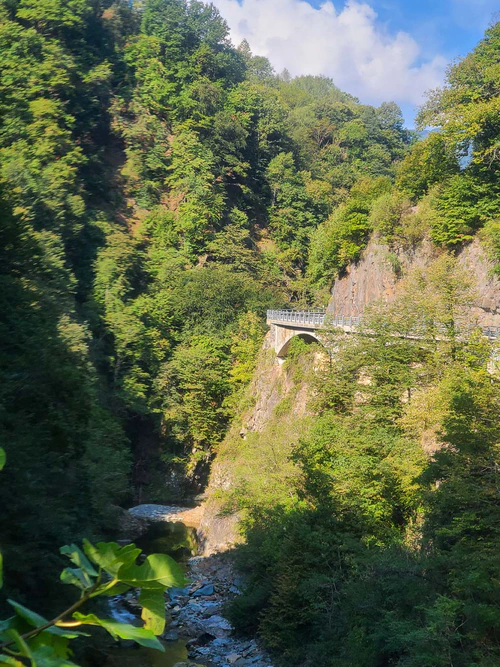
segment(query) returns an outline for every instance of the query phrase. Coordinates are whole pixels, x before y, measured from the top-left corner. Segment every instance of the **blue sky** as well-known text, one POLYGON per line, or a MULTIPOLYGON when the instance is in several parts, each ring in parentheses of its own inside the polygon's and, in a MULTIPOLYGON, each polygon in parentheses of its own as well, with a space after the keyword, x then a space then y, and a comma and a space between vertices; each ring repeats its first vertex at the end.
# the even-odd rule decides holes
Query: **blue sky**
POLYGON ((415 111, 424 99, 425 91, 442 84, 446 67, 449 62, 468 53, 481 38, 485 30, 500 8, 500 0, 252 0, 213 0, 229 24, 233 40, 237 44, 246 37, 254 53, 267 56, 278 71, 285 67, 294 75, 309 73, 331 76, 338 86, 359 97, 361 101, 376 105, 385 100, 395 100, 402 108, 408 125, 412 127, 415 111))
MULTIPOLYGON (((479 41, 495 12, 500 9, 500 2, 492 0, 375 0, 369 3, 378 14, 380 21, 385 22, 391 31, 405 30, 414 36, 424 49, 430 52, 440 52, 453 57, 466 54, 479 41)), ((312 6, 318 6, 322 3, 312 2, 312 6)))

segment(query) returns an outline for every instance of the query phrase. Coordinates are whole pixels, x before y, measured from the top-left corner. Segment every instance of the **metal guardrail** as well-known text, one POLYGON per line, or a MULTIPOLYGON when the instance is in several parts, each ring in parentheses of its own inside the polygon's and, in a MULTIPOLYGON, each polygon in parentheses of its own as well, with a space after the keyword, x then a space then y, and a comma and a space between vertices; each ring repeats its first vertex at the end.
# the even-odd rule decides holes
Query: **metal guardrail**
POLYGON ((291 324, 302 324, 316 326, 321 326, 325 324, 326 312, 323 308, 318 310, 304 311, 282 310, 268 310, 266 319, 291 324))
MULTIPOLYGON (((282 310, 267 310, 267 320, 279 323, 288 324, 303 325, 321 328, 326 324, 330 326, 336 326, 350 328, 357 328, 361 323, 363 318, 358 316, 328 315, 324 309, 319 309, 306 311, 282 310)), ((484 335, 491 340, 500 339, 500 326, 482 326, 481 329, 484 335)), ((441 330, 445 331, 444 326, 441 330)))

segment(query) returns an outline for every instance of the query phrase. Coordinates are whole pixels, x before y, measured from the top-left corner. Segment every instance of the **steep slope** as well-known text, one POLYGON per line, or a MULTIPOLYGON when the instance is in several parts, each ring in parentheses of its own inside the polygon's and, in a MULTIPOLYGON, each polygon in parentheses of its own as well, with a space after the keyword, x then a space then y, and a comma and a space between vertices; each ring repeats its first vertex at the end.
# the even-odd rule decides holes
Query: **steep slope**
POLYGON ((273 498, 286 496, 286 490, 296 473, 290 457, 293 447, 310 429, 313 412, 312 406, 314 393, 311 383, 315 368, 324 363, 324 356, 319 346, 302 344, 299 340, 291 349, 289 360, 283 364, 277 363, 269 332, 265 339, 252 382, 248 388, 239 410, 226 437, 219 447, 212 469, 200 529, 202 546, 206 554, 226 548, 238 541, 238 524, 249 501, 272 502, 273 498))
MULTIPOLYGON (((306 436, 314 418, 314 372, 325 359, 319 346, 307 346, 299 340, 284 365, 279 364, 272 348, 272 341, 268 332, 252 380, 240 411, 233 421, 227 436, 219 448, 213 464, 201 525, 202 542, 207 553, 227 548, 238 540, 238 525, 248 499, 269 501, 275 491, 276 497, 297 474, 289 458, 299 438, 306 436)), ((368 306, 380 300, 387 303, 393 302, 400 290, 401 279, 414 269, 426 269, 442 252, 427 240, 414 249, 394 251, 376 237, 372 237, 358 262, 352 263, 332 287, 328 312, 352 316, 362 315, 368 306)), ((474 302, 470 310, 470 320, 484 326, 500 326, 500 280, 492 272, 493 266, 479 240, 475 239, 458 254, 458 265, 465 268, 474 286, 474 302)), ((422 444, 428 449, 431 445, 427 442, 422 444)))

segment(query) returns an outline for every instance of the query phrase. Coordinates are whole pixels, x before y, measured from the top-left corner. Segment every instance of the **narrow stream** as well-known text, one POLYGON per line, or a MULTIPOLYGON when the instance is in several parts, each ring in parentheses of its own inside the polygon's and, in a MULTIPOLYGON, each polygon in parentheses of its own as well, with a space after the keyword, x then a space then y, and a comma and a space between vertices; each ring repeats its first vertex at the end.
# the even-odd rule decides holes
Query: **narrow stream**
MULTIPOLYGON (((134 542, 147 555, 154 553, 162 553, 170 555, 178 562, 187 568, 187 560, 196 553, 197 547, 196 530, 181 523, 159 522, 152 524, 146 533, 134 542)), ((104 667, 173 667, 177 662, 189 661, 186 646, 187 639, 180 638, 175 641, 161 641, 165 649, 165 653, 139 646, 135 644, 130 646, 121 644, 113 647, 107 652, 105 661, 101 663, 104 667)), ((143 623, 134 611, 126 594, 109 599, 108 613, 115 620, 138 625, 143 623)), ((168 617, 166 629, 168 631, 168 617)))

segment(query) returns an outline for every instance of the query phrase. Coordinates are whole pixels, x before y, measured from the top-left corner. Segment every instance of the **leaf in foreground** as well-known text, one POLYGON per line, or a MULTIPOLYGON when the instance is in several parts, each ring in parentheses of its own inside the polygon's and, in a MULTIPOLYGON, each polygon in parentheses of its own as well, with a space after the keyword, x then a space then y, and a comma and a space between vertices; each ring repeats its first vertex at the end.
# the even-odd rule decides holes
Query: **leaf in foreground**
POLYGON ((72 617, 83 624, 103 627, 115 640, 119 638, 128 640, 132 640, 143 646, 159 650, 164 652, 164 647, 152 631, 143 627, 138 627, 128 624, 121 623, 108 619, 101 619, 93 614, 89 614, 85 615, 77 612, 72 617))
POLYGON ((165 625, 165 601, 164 594, 162 589, 142 589, 138 601, 142 608, 142 612, 141 616, 145 623, 144 627, 152 631, 155 635, 159 635, 164 631, 165 625))
POLYGON ((140 565, 132 564, 123 566, 118 573, 119 580, 134 586, 148 589, 164 587, 182 587, 187 583, 183 572, 180 566, 170 557, 164 554, 153 554, 148 556, 144 563, 140 565))

